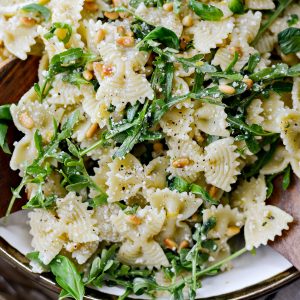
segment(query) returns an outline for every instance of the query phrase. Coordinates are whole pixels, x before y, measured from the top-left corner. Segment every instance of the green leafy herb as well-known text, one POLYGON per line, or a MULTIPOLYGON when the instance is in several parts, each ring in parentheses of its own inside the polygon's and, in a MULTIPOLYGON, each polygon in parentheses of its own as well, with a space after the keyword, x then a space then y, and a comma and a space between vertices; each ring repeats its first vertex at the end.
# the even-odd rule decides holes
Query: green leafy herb
POLYGON ((300 51, 300 29, 298 28, 291 27, 281 31, 278 35, 278 41, 281 51, 285 54, 295 53, 300 51))
POLYGON ((288 26, 291 26, 296 25, 299 20, 299 18, 297 14, 291 14, 288 20, 287 21, 288 26))
POLYGON ((245 68, 249 73, 253 73, 254 71, 254 70, 260 61, 261 59, 261 57, 259 53, 253 53, 255 54, 251 54, 249 58, 247 66, 245 68))
POLYGON ((284 190, 287 190, 290 185, 291 181, 291 168, 289 164, 283 172, 283 177, 282 186, 284 190))
POLYGON ((238 14, 242 14, 244 11, 244 1, 242 0, 230 0, 228 4, 229 9, 234 13, 238 14))
POLYGON ((46 7, 42 5, 34 3, 27 5, 23 7, 22 6, 22 10, 26 12, 30 12, 39 13, 45 20, 47 23, 50 19, 51 15, 51 11, 46 7))
POLYGON ((216 21, 220 20, 223 16, 223 11, 218 8, 212 5, 208 5, 197 1, 198 0, 189 0, 189 7, 199 16, 204 20, 212 21, 216 21))
POLYGON ((77 300, 82 300, 84 296, 85 290, 81 275, 78 272, 75 266, 66 256, 59 255, 53 259, 49 265, 51 272, 56 276, 56 281, 62 289, 60 296, 60 299, 71 297, 77 300))
POLYGON ((5 105, 0 106, 0 146, 3 151, 8 154, 10 154, 11 153, 8 146, 7 139, 7 132, 9 127, 8 126, 8 121, 12 121, 12 117, 10 113, 10 105, 7 104, 5 105))
POLYGON ((71 37, 72 33, 72 28, 69 24, 65 23, 57 22, 55 24, 54 22, 49 31, 49 32, 44 35, 44 36, 47 40, 51 38, 55 35, 55 31, 58 29, 62 29, 66 31, 65 37, 62 39, 59 38, 59 40, 63 42, 64 44, 68 43, 71 37))
POLYGON ((251 44, 254 46, 256 45, 262 36, 266 31, 273 23, 278 17, 285 9, 287 7, 294 1, 292 0, 279 0, 279 4, 278 6, 272 15, 270 15, 263 25, 260 28, 255 38, 252 42, 251 44))

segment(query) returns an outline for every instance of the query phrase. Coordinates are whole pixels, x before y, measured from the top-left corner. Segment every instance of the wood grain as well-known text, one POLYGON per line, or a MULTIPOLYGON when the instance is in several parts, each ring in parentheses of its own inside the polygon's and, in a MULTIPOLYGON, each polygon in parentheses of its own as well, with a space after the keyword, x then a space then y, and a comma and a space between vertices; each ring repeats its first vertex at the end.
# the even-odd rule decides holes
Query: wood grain
POLYGON ((293 216, 294 220, 290 227, 289 231, 284 231, 282 236, 276 238, 274 242, 269 243, 270 246, 286 258, 300 271, 300 250, 299 252, 300 244, 300 181, 294 174, 291 185, 287 191, 284 191, 282 187, 282 175, 275 179, 274 188, 274 192, 271 198, 268 203, 279 207, 285 211, 293 216))
MULTIPOLYGON (((40 57, 31 56, 25 62, 18 59, 11 59, 0 64, 0 105, 18 102, 22 95, 30 89, 37 80, 37 73, 40 57)), ((12 171, 9 167, 10 156, 0 151, 0 205, 0 217, 5 214, 11 195, 11 187, 16 187, 20 181, 20 179, 17 172, 12 171)), ((13 142, 21 139, 22 135, 13 125, 11 121, 8 133, 9 146, 12 151, 13 147, 13 142)), ((17 201, 14 210, 18 210, 23 205, 22 201, 17 201)))

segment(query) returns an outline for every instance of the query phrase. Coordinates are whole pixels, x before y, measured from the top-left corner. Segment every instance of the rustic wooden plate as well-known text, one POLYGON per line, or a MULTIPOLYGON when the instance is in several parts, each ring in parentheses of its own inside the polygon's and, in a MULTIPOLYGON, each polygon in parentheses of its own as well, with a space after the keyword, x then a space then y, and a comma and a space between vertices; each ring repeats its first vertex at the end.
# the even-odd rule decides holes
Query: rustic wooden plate
MULTIPOLYGON (((37 80, 37 72, 39 57, 32 56, 26 61, 14 60, 10 60, 0 64, 0 105, 8 103, 16 103, 20 98, 37 80)), ((300 184, 298 179, 293 178, 293 183, 291 189, 286 192, 281 189, 281 183, 279 178, 275 183, 275 196, 270 201, 282 207, 287 211, 291 213, 297 208, 299 212, 291 234, 287 234, 288 242, 288 246, 282 243, 280 239, 276 240, 272 247, 281 253, 285 253, 286 247, 292 247, 296 250, 295 241, 299 241, 300 230, 296 230, 300 225, 299 219, 300 211, 300 184), (294 206, 288 200, 296 197, 298 200, 294 206), (280 199, 284 199, 286 201, 281 203, 280 199)), ((260 283, 235 292, 216 297, 222 300, 229 299, 233 300, 252 299, 270 293, 299 277, 300 273, 294 268, 290 269, 260 283)), ((10 264, 41 285, 55 292, 59 292, 59 289, 50 275, 46 274, 41 275, 32 273, 28 265, 27 259, 0 237, 0 255, 10 264)), ((17 173, 10 170, 9 165, 10 156, 0 151, 0 188, 1 192, 0 199, 0 217, 5 214, 11 194, 10 188, 17 186, 20 179, 17 173)), ((88 289, 85 299, 92 299, 96 300, 103 299, 115 299, 117 297, 88 289)), ((9 142, 11 150, 14 139, 19 141, 21 134, 12 126, 9 130, 9 142)), ((20 199, 13 208, 18 211, 24 202, 20 199)), ((217 299, 214 297, 206 299, 217 299)))

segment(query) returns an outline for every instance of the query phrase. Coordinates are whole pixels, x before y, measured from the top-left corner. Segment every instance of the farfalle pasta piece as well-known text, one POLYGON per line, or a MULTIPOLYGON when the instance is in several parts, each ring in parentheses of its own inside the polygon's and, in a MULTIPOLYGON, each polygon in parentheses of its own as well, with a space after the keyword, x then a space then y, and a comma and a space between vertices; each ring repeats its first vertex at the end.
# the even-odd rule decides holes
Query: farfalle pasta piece
POLYGON ((169 164, 169 162, 168 158, 164 156, 160 156, 150 161, 148 165, 144 168, 145 173, 146 187, 149 188, 158 188, 162 189, 166 187, 167 185, 167 172, 166 170, 169 164))
POLYGON ((162 266, 168 266, 169 263, 161 247, 154 239, 154 238, 161 230, 165 220, 166 214, 164 210, 158 210, 147 205, 144 209, 139 208, 135 215, 127 215, 121 210, 118 215, 112 217, 112 221, 116 230, 119 232, 120 236, 125 239, 120 248, 117 257, 122 262, 134 266, 146 266, 150 268, 155 267, 159 268, 162 266))
POLYGON ((58 220, 52 212, 42 209, 36 209, 33 211, 28 213, 28 218, 29 216, 30 234, 33 236, 32 243, 31 243, 34 249, 39 252, 39 259, 46 265, 50 263, 55 256, 60 252, 63 247, 65 240, 63 237, 63 228, 58 220))
POLYGON ((273 0, 245 0, 245 6, 250 9, 257 10, 270 10, 275 8, 275 4, 274 4, 273 0))
POLYGON ((181 193, 166 188, 162 190, 157 189, 156 191, 149 190, 146 199, 150 202, 151 206, 161 211, 166 211, 166 219, 162 231, 156 236, 156 240, 157 240, 163 245, 166 239, 172 239, 178 244, 184 240, 191 241, 191 232, 189 227, 184 221, 193 215, 197 210, 202 203, 202 199, 196 198, 193 194, 189 194, 185 192, 181 193))
POLYGON ((246 214, 246 220, 244 229, 244 233, 246 245, 246 247, 249 251, 250 249, 259 247, 261 245, 266 245, 268 241, 274 241, 275 236, 281 235, 283 230, 288 230, 289 228, 288 223, 291 223, 293 221, 293 217, 279 208, 271 205, 266 205, 263 203, 258 203, 253 205, 249 209, 246 214))
POLYGON ((293 109, 299 111, 300 111, 300 78, 295 77, 293 80, 292 97, 293 109))
POLYGON ((162 128, 162 131, 168 136, 183 140, 189 140, 194 121, 194 110, 191 108, 187 108, 183 107, 179 109, 174 107, 166 113, 162 118, 159 123, 162 128))
POLYGON ((131 154, 127 154, 123 159, 117 158, 114 159, 113 162, 109 163, 109 168, 110 170, 107 174, 108 178, 106 182, 108 187, 107 191, 108 197, 108 202, 115 202, 123 200, 127 200, 139 192, 143 186, 145 181, 143 167, 140 162, 136 157, 131 154))
POLYGON ((229 136, 229 132, 226 128, 228 125, 227 120, 226 122, 227 115, 224 110, 224 107, 211 104, 207 103, 203 103, 202 106, 195 111, 195 124, 196 128, 210 135, 214 135, 218 136, 227 137, 229 136))
POLYGON ((262 104, 262 100, 258 98, 254 99, 253 99, 246 109, 247 114, 246 117, 246 122, 251 125, 252 124, 256 124, 260 125, 264 121, 264 117, 262 116, 263 112, 262 104))
POLYGON ((266 199, 266 193, 267 189, 264 175, 261 175, 256 178, 252 177, 249 181, 245 180, 240 181, 236 189, 232 192, 231 197, 231 204, 235 207, 237 207, 243 211, 247 211, 249 209, 254 205, 258 203, 263 203, 266 199))
POLYGON ((285 148, 286 147, 279 145, 276 149, 274 155, 273 155, 271 160, 261 168, 260 173, 265 175, 274 174, 281 172, 287 167, 290 161, 291 157, 291 156, 285 148))
POLYGON ((210 208, 203 211, 203 222, 206 222, 212 217, 216 218, 216 225, 210 230, 208 234, 208 238, 216 239, 220 239, 222 241, 226 241, 230 238, 239 233, 241 228, 244 224, 244 215, 239 212, 237 208, 232 208, 228 205, 224 206, 221 204, 217 207, 212 205, 210 208))
POLYGON ((173 138, 167 138, 166 140, 169 150, 167 151, 167 155, 170 159, 170 165, 167 170, 167 171, 171 173, 171 177, 179 176, 190 182, 195 181, 199 175, 200 172, 204 170, 203 159, 203 151, 201 147, 194 141, 192 139, 186 140, 177 139, 172 137, 173 138))
POLYGON ((178 15, 174 14, 173 12, 169 12, 162 9, 163 8, 146 7, 144 3, 142 1, 141 3, 136 10, 135 13, 140 17, 150 24, 154 25, 155 26, 162 26, 167 28, 175 32, 178 37, 181 35, 183 28, 181 21, 178 15))
POLYGON ((212 49, 216 48, 217 45, 222 43, 228 36, 232 31, 234 27, 234 18, 229 18, 224 20, 218 21, 198 21, 191 27, 186 31, 194 36, 194 46, 199 52, 204 54, 209 53, 212 49))
POLYGON ((281 116, 280 121, 280 135, 285 146, 288 152, 292 155, 297 158, 300 158, 300 146, 298 140, 299 142, 300 136, 300 112, 295 111, 291 110, 287 110, 286 113, 281 116))
POLYGON ((78 264, 84 264, 96 251, 98 247, 99 243, 99 241, 95 241, 95 242, 82 243, 78 243, 70 242, 64 245, 65 250, 72 254, 72 257, 76 260, 78 264))
POLYGON ((255 46, 256 49, 261 53, 267 53, 272 51, 277 41, 277 37, 274 35, 268 32, 266 32, 258 41, 258 42, 255 46))
POLYGON ((234 144, 234 140, 231 136, 227 138, 221 139, 214 142, 205 147, 204 164, 204 170, 207 183, 211 184, 225 191, 229 192, 231 189, 231 184, 235 183, 237 179, 237 175, 240 173, 239 168, 239 154, 234 151, 238 148, 234 144))
POLYGON ((98 241, 99 239, 97 233, 96 220, 92 216, 93 212, 87 209, 89 203, 85 202, 82 202, 82 197, 78 196, 73 192, 69 192, 64 198, 59 198, 56 200, 57 210, 56 212, 62 223, 61 225, 64 231, 67 235, 70 241, 77 243, 84 243, 98 241))

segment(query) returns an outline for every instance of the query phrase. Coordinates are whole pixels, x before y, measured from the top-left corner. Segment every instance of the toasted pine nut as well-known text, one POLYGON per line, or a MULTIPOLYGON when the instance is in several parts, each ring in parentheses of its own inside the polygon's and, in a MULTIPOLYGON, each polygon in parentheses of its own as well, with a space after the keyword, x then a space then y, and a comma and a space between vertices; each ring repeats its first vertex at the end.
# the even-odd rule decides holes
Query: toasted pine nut
POLYGON ((298 63, 299 61, 298 56, 297 58, 296 54, 292 53, 286 55, 282 53, 280 54, 283 61, 284 62, 289 65, 291 66, 298 63))
POLYGON ((101 29, 99 29, 96 34, 95 37, 95 43, 97 44, 101 42, 103 39, 104 41, 105 35, 105 30, 101 29))
POLYGON ((134 38, 132 37, 123 36, 125 37, 120 37, 116 39, 116 43, 120 46, 127 47, 133 47, 134 45, 134 38))
POLYGON ((244 78, 242 81, 246 84, 248 89, 251 89, 253 85, 253 80, 252 80, 249 78, 244 78))
POLYGON ((130 223, 134 224, 135 225, 140 225, 142 222, 142 220, 138 217, 135 215, 130 215, 129 218, 130 223))
POLYGON ((90 62, 86 65, 86 69, 90 71, 91 71, 95 70, 93 68, 93 64, 94 63, 90 62))
POLYGON ((113 71, 112 67, 111 66, 103 65, 102 63, 98 62, 94 62, 93 65, 94 71, 95 73, 99 73, 101 76, 103 78, 107 76, 108 76, 112 75, 113 71))
POLYGON ((178 168, 182 168, 188 165, 189 165, 190 161, 188 158, 181 158, 177 159, 172 163, 173 167, 178 168))
POLYGON ((125 35, 131 37, 135 36, 133 35, 135 34, 131 31, 126 31, 125 35))
POLYGON ((187 35, 183 35, 180 39, 180 48, 184 50, 188 44, 191 40, 192 39, 188 36, 187 35))
POLYGON ((107 17, 109 19, 114 20, 118 19, 119 15, 119 13, 117 12, 104 12, 105 17, 107 17))
POLYGON ((243 51, 241 47, 232 47, 231 46, 230 51, 233 55, 236 51, 237 52, 239 57, 242 57, 243 55, 243 51))
POLYGON ((193 18, 189 15, 185 16, 182 20, 183 27, 184 26, 189 27, 193 25, 193 18))
POLYGON ((117 33, 122 36, 124 36, 126 31, 124 27, 125 26, 117 26, 117 33))
POLYGON ((233 86, 225 85, 219 85, 219 89, 222 93, 230 95, 233 95, 235 92, 235 88, 231 87, 233 86))
POLYGON ((88 138, 88 139, 93 137, 96 132, 98 128, 98 124, 96 123, 92 124, 91 126, 86 133, 86 138, 88 138))
POLYGON ((204 138, 199 131, 198 133, 197 131, 197 134, 195 134, 195 138, 198 144, 199 143, 200 144, 204 142, 204 138))
POLYGON ((55 30, 55 34, 59 40, 64 40, 67 34, 67 29, 62 28, 58 28, 55 30))
POLYGON ((146 76, 150 76, 153 72, 153 67, 151 66, 146 66, 145 69, 145 74, 146 76))
POLYGON ((173 3, 171 2, 167 2, 169 3, 165 3, 163 6, 163 9, 166 11, 170 12, 173 11, 173 3))
POLYGON ((91 71, 87 70, 84 70, 82 74, 84 79, 88 81, 92 80, 93 79, 93 75, 91 71))
POLYGON ((34 126, 34 122, 33 120, 26 111, 22 113, 19 116, 19 120, 22 125, 26 128, 28 129, 32 129, 34 126))
POLYGON ((91 2, 85 2, 84 5, 84 9, 89 12, 97 12, 99 9, 99 7, 97 3, 91 2))
POLYGON ((209 195, 212 197, 214 197, 216 194, 218 190, 219 189, 215 186, 211 186, 209 190, 209 195))
POLYGON ((23 25, 29 27, 33 26, 37 23, 35 19, 28 17, 21 17, 20 20, 23 25))
POLYGON ((229 226, 226 231, 226 235, 231 237, 232 236, 233 236, 239 233, 240 232, 240 228, 236 226, 229 226))
POLYGON ((159 142, 157 142, 153 144, 153 150, 158 153, 162 152, 163 150, 163 144, 159 142))
POLYGON ((129 13, 125 12, 119 12, 119 17, 123 19, 124 19, 129 17, 129 13))
POLYGON ((177 249, 177 245, 176 242, 171 239, 168 238, 164 240, 164 245, 165 243, 166 248, 173 250, 176 250, 177 249))
POLYGON ((184 249, 189 247, 189 242, 187 240, 183 240, 180 244, 179 246, 179 250, 184 249))

